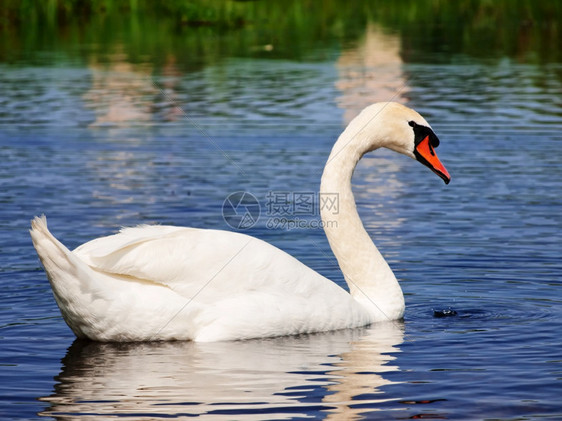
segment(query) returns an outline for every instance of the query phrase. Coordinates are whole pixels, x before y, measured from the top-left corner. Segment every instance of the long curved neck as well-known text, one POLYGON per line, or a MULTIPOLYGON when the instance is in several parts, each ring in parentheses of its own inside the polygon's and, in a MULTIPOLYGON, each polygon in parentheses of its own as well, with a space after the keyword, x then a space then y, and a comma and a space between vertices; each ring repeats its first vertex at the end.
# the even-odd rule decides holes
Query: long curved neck
POLYGON ((373 321, 386 320, 394 320, 402 317, 404 309, 404 298, 400 287, 392 271, 364 228, 357 211, 351 185, 351 181, 354 170, 361 157, 372 148, 364 151, 361 147, 362 142, 353 138, 353 131, 348 127, 339 138, 333 148, 322 175, 320 191, 320 202, 321 216, 326 234, 333 252, 336 257, 353 298, 364 306, 372 315, 373 321))

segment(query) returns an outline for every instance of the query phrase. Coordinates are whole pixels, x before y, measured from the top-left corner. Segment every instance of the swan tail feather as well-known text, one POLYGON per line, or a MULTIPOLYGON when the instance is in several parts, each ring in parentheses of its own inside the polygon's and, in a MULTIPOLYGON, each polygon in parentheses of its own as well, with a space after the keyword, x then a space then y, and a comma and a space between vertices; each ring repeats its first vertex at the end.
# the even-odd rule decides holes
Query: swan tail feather
POLYGON ((49 275, 62 271, 69 271, 72 267, 70 256, 71 252, 59 241, 52 235, 48 229, 46 217, 43 215, 40 217, 36 217, 32 220, 30 233, 32 240, 34 246, 44 267, 49 275))
POLYGON ((65 321, 78 337, 84 337, 81 320, 85 318, 82 299, 85 293, 96 295, 96 284, 93 270, 76 256, 71 251, 52 235, 48 228, 46 216, 42 215, 33 219, 31 223, 30 235, 41 262, 46 272, 56 300, 65 321))

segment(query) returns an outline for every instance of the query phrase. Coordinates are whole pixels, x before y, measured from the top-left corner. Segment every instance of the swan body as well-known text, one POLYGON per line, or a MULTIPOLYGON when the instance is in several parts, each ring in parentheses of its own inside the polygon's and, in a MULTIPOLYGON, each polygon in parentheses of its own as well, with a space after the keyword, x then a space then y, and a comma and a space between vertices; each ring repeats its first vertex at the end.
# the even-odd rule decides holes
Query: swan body
POLYGON ((396 103, 379 103, 368 107, 349 124, 332 149, 322 177, 320 195, 328 194, 338 198, 338 208, 322 207, 321 214, 328 239, 349 287, 349 293, 285 252, 261 240, 241 233, 169 226, 141 226, 123 229, 117 234, 92 240, 70 251, 49 232, 45 216, 32 220, 31 238, 51 284, 56 301, 66 322, 77 336, 99 341, 193 340, 212 341, 268 337, 357 327, 380 321, 400 319, 404 311, 404 298, 396 278, 365 230, 359 218, 351 190, 351 178, 356 164, 364 154, 380 147, 386 147, 416 159, 429 167, 448 183, 450 176, 433 151, 439 142, 429 125, 417 112, 396 103))

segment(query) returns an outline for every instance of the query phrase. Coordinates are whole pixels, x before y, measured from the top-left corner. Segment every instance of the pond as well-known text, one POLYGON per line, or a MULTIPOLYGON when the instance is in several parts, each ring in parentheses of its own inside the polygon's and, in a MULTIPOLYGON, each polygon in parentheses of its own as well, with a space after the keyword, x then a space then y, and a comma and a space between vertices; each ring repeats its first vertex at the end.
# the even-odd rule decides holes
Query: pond
POLYGON ((110 13, 52 26, 35 24, 33 31, 5 27, 0 45, 0 344, 0 417, 7 419, 73 419, 121 417, 138 420, 197 417, 212 419, 560 419, 562 415, 562 352, 559 339, 562 326, 562 147, 562 65, 557 38, 560 8, 545 1, 486 10, 483 2, 458 2, 458 8, 432 10, 433 21, 410 1, 408 13, 393 6, 360 11, 335 0, 310 15, 298 2, 274 3, 269 21, 257 2, 235 3, 253 17, 233 25, 191 24, 168 17, 152 20, 139 11, 121 22, 110 13), (234 230, 223 217, 225 200, 232 192, 250 192, 260 202, 260 219, 242 232, 270 242, 345 288, 345 283, 315 214, 286 215, 300 226, 276 224, 267 202, 272 194, 287 193, 293 199, 316 194, 329 150, 349 120, 369 103, 393 100, 415 108, 427 119, 441 140, 438 154, 453 178, 448 187, 426 168, 392 152, 380 150, 363 157, 353 177, 354 192, 362 222, 401 282, 407 304, 404 320, 337 332, 236 342, 107 344, 77 340, 63 321, 28 234, 30 219, 46 214, 52 231, 69 249, 127 226, 150 223, 234 230), (437 318, 449 308, 457 314, 437 318))

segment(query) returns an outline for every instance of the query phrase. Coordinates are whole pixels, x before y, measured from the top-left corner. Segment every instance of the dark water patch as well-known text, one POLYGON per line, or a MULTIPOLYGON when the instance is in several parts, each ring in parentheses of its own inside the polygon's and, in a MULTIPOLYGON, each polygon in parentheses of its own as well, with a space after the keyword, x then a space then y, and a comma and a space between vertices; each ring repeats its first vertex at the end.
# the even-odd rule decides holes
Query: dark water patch
POLYGON ((442 310, 433 310, 433 316, 437 318, 449 317, 453 317, 458 315, 458 313, 457 311, 450 308, 442 310))

